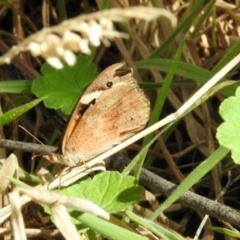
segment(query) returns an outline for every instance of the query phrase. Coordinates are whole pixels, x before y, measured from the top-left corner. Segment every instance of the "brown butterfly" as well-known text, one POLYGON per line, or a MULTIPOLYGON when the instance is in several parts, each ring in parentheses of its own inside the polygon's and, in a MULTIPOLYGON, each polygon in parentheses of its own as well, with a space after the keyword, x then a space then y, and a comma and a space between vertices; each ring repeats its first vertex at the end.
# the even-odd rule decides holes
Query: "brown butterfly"
POLYGON ((133 75, 132 69, 120 70, 124 63, 117 63, 104 70, 88 87, 76 105, 69 119, 61 139, 59 148, 56 153, 53 153, 47 156, 49 160, 69 166, 75 166, 92 159, 135 134, 144 128, 150 116, 150 105, 149 101, 145 96, 143 92, 139 87, 133 75))

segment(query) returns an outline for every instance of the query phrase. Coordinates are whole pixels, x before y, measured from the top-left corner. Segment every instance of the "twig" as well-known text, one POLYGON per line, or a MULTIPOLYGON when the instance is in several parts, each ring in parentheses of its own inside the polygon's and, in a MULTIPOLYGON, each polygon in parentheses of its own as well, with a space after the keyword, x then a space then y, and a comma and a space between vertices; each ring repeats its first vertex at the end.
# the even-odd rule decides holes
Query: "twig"
MULTIPOLYGON (((240 213, 237 211, 229 207, 216 202, 189 191, 188 191, 179 198, 179 202, 180 202, 186 206, 191 208, 197 211, 200 211, 218 219, 221 219, 230 223, 236 226, 240 227, 240 213)), ((166 180, 147 170, 143 169, 141 173, 140 180, 140 184, 156 193, 160 193, 166 196, 171 195, 178 186, 166 180)), ((121 171, 130 163, 126 158, 116 155, 108 159, 106 163, 108 168, 116 170, 121 171)), ((134 169, 130 174, 134 174, 134 169)))
POLYGON ((57 147, 51 146, 39 145, 41 144, 23 142, 10 140, 4 139, 0 139, 0 148, 7 148, 7 149, 23 151, 28 152, 42 153, 46 153, 53 152, 57 150, 57 147))
MULTIPOLYGON (((217 197, 215 201, 216 202, 218 202, 220 198, 224 197, 223 196, 227 191, 234 183, 240 179, 240 176, 238 176, 234 179, 231 178, 231 171, 229 171, 228 174, 228 181, 226 185, 221 192, 217 197)), ((195 240, 199 239, 200 234, 203 228, 206 223, 206 222, 209 217, 209 215, 206 215, 202 220, 202 221, 197 231, 196 232, 194 239, 195 240)))

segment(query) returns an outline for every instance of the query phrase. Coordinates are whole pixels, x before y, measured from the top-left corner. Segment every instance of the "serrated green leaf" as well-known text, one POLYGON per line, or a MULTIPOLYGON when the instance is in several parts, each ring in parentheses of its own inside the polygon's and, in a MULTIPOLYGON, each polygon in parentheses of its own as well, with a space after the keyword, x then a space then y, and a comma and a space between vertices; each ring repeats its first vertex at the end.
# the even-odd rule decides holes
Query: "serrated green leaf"
POLYGON ((60 191, 61 193, 69 196, 78 197, 90 200, 110 213, 114 213, 126 210, 130 206, 137 202, 141 199, 144 192, 144 188, 140 186, 136 185, 136 181, 134 177, 130 176, 124 177, 118 172, 113 172, 108 171, 97 175, 92 179, 89 178, 87 179, 60 191))
POLYGON ((20 116, 35 106, 44 99, 42 98, 31 101, 31 102, 14 109, 9 111, 1 116, 0 117, 0 126, 2 126, 12 121, 20 116))
POLYGON ((65 64, 63 69, 57 70, 47 64, 44 64, 41 69, 43 76, 38 77, 33 83, 32 87, 32 91, 36 96, 41 97, 47 97, 44 101, 45 106, 49 108, 57 109, 61 109, 62 112, 66 114, 70 114, 73 108, 84 90, 94 79, 98 74, 95 65, 91 63, 87 57, 79 56, 76 63, 73 67, 71 67, 65 64))
POLYGON ((28 80, 12 80, 10 81, 1 81, 0 84, 0 93, 11 93, 15 94, 17 93, 30 94, 31 92, 32 81, 28 80))
POLYGON ((236 96, 233 96, 228 98, 224 100, 220 106, 220 110, 219 111, 221 116, 225 122, 224 122, 218 127, 216 136, 220 144, 221 145, 230 149, 232 153, 232 157, 235 162, 235 163, 240 164, 240 149, 239 145, 240 131, 240 108, 239 110, 240 102, 240 92, 239 87, 236 92, 236 96))

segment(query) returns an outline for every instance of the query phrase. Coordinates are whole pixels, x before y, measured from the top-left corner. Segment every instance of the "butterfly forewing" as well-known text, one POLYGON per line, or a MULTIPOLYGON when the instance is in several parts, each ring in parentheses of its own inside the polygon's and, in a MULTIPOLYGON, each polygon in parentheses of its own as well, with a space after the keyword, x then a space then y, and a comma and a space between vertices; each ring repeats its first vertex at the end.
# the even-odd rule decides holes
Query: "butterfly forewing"
MULTIPOLYGON (((127 79, 128 80, 128 84, 131 84, 131 81, 129 81, 129 77, 127 76, 131 76, 131 71, 130 74, 126 74, 120 78, 116 73, 116 70, 120 68, 126 64, 122 62, 119 63, 117 63, 110 66, 101 73, 88 87, 78 102, 75 106, 70 116, 65 128, 64 133, 63 133, 59 142, 59 146, 61 153, 61 154, 65 154, 65 150, 66 142, 71 138, 72 134, 80 121, 82 117, 82 115, 85 111, 92 103, 92 102, 97 100, 105 90, 108 90, 107 82, 111 81, 115 84, 119 82, 122 82, 127 79)), ((133 80, 132 78, 133 82, 135 82, 134 78, 133 80)))
POLYGON ((133 77, 132 72, 128 70, 119 74, 115 71, 124 64, 120 63, 111 66, 101 73, 87 89, 80 99, 73 112, 67 125, 65 133, 62 138, 61 151, 55 154, 59 160, 60 163, 71 166, 74 166, 87 161, 106 151, 130 137, 144 128, 150 116, 150 106, 149 102, 133 77), (84 107, 84 111, 80 110, 84 107))
POLYGON ((88 108, 71 137, 66 143, 66 157, 71 159, 74 162, 79 160, 86 161, 106 151, 115 145, 120 143, 145 127, 147 121, 148 121, 150 112, 149 103, 140 89, 136 88, 130 88, 126 86, 119 86, 119 88, 114 88, 104 92, 94 105, 88 108))

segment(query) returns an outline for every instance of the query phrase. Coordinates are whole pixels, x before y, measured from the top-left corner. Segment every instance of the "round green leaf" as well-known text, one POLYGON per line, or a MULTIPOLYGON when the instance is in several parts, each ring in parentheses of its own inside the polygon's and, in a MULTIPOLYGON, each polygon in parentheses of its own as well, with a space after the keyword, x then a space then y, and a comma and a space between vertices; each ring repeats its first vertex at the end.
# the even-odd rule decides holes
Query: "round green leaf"
POLYGON ((97 175, 92 179, 89 178, 77 184, 72 185, 66 189, 60 190, 63 194, 74 197, 78 197, 90 200, 110 213, 115 213, 126 210, 130 206, 131 206, 137 202, 142 198, 144 192, 144 188, 140 186, 136 185, 136 180, 134 177, 130 176, 123 177, 119 172, 108 171, 97 175))
POLYGON ((236 96, 232 96, 223 101, 220 107, 220 114, 224 120, 226 122, 224 122, 218 127, 216 136, 218 140, 221 145, 230 149, 231 151, 233 160, 238 164, 240 163, 240 147, 239 143, 240 135, 240 92, 239 87, 236 92, 236 96))
POLYGON ((41 69, 42 76, 33 81, 32 91, 36 96, 41 97, 47 97, 44 101, 45 106, 49 108, 57 109, 61 109, 62 112, 66 114, 70 114, 73 108, 84 90, 94 79, 98 75, 97 70, 95 65, 91 63, 87 57, 79 56, 76 63, 73 67, 66 65, 65 64, 63 69, 57 70, 47 64, 44 64, 41 69))

